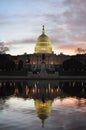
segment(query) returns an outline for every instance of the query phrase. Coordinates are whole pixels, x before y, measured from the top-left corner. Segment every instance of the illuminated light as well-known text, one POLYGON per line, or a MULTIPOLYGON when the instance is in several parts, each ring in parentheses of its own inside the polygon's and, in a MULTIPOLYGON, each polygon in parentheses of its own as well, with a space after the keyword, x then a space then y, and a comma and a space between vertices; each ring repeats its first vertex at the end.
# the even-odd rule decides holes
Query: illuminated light
POLYGON ((6 85, 5 81, 4 83, 4 87, 6 85))
POLYGON ((16 96, 19 92, 18 88, 15 88, 14 92, 14 96, 16 96))
POLYGON ((10 86, 12 86, 12 82, 10 82, 10 86))
POLYGON ((37 88, 36 82, 35 84, 35 88, 37 88))
POLYGON ((52 62, 51 60, 50 64, 54 64, 53 60, 52 62))
POLYGON ((15 64, 18 64, 18 60, 14 60, 15 64))
POLYGON ((46 93, 48 93, 48 89, 46 89, 46 93))
POLYGON ((40 89, 38 89, 38 93, 40 93, 40 89))
POLYGON ((73 88, 75 86, 75 82, 73 82, 73 88))
POLYGON ((35 82, 35 92, 37 92, 37 86, 35 82))
POLYGON ((82 85, 83 87, 83 83, 82 81, 82 85))
POLYGON ((55 90, 51 89, 51 93, 55 92, 53 91, 55 90))
POLYGON ((57 92, 60 90, 57 88, 56 91, 57 92))
POLYGON ((35 93, 35 89, 33 87, 32 92, 35 93))
POLYGON ((33 60, 33 64, 36 64, 35 60, 34 62, 33 60))
POLYGON ((49 87, 48 88, 50 94, 50 82, 49 84, 49 87))
POLYGON ((25 62, 28 63, 28 59, 27 58, 25 62))
POLYGON ((25 91, 27 97, 29 93, 29 89, 27 85, 26 86, 25 91))
POLYGON ((0 87, 2 85, 1 81, 0 83, 0 87))
POLYGON ((46 107, 46 103, 42 103, 40 104, 42 107, 46 107))
POLYGON ((14 85, 15 87, 15 83, 14 81, 14 85))
POLYGON ((84 88, 82 88, 82 92, 85 92, 84 88))

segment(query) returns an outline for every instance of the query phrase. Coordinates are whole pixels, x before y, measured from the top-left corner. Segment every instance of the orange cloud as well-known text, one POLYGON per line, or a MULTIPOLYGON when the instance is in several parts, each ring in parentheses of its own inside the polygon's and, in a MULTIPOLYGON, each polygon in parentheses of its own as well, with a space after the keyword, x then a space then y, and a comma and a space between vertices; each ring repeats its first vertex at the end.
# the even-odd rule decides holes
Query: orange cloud
POLYGON ((62 45, 64 46, 54 46, 53 48, 56 54, 57 52, 58 54, 60 53, 69 54, 67 55, 72 55, 76 53, 76 51, 77 47, 75 46, 69 45, 71 46, 62 45))

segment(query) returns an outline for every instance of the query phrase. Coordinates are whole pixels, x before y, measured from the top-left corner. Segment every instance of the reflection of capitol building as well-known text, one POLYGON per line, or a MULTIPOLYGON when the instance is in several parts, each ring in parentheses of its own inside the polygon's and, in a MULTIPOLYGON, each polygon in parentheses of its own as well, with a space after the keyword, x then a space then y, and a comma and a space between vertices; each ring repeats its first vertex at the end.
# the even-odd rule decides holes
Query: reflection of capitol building
POLYGON ((2 92, 2 97, 13 96, 26 99, 33 99, 34 101, 34 105, 36 110, 37 116, 40 119, 42 127, 44 127, 46 119, 48 119, 51 113, 52 103, 55 97, 56 99, 57 95, 60 95, 60 91, 61 92, 59 88, 58 87, 58 82, 56 83, 52 81, 50 85, 50 81, 34 81, 36 80, 27 82, 26 81, 22 82, 2 82, 0 85, 0 93, 1 91, 0 96, 2 92), (54 88, 53 86, 54 84, 54 88))
POLYGON ((37 114, 37 116, 41 119, 42 127, 44 127, 44 122, 49 116, 51 112, 52 102, 52 100, 50 100, 43 102, 41 100, 37 100, 37 98, 34 103, 35 103, 36 110, 37 114))
POLYGON ((12 98, 15 97, 17 97, 25 99, 33 99, 34 104, 37 115, 38 118, 40 119, 42 127, 44 127, 44 124, 45 126, 47 122, 46 120, 50 117, 52 109, 52 105, 53 101, 56 101, 53 99, 59 99, 60 101, 60 102, 56 102, 57 105, 57 107, 61 101, 63 105, 65 102, 65 106, 68 105, 74 106, 78 105, 78 106, 86 104, 86 100, 83 99, 86 98, 86 82, 84 81, 65 81, 47 80, 30 80, 26 81, 21 81, 23 82, 15 81, 9 81, 11 82, 4 81, 0 82, 0 96, 2 100, 3 98, 5 103, 7 96, 9 97, 12 96, 12 98), (67 99, 68 96, 72 98, 67 99), (65 97, 65 101, 64 99, 65 97), (81 97, 81 101, 80 99, 81 97))

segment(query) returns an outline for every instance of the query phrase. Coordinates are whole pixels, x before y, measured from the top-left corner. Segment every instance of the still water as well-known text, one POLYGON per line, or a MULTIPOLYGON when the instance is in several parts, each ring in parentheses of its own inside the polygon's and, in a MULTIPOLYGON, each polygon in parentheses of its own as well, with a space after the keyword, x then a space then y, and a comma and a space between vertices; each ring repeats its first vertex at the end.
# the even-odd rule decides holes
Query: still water
POLYGON ((86 130, 86 82, 84 81, 53 81, 46 81, 39 81, 33 80, 31 81, 9 81, 11 82, 4 81, 0 82, 0 130, 41 130, 39 129, 48 130, 86 130))

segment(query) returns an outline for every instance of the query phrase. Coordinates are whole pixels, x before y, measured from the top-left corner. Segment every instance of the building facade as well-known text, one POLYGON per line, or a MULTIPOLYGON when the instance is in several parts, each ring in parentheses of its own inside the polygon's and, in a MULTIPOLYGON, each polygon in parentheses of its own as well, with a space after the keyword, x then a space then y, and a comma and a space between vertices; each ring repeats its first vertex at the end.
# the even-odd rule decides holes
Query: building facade
POLYGON ((57 65, 62 64, 64 60, 69 59, 69 56, 65 56, 61 54, 62 55, 58 55, 54 54, 52 47, 52 46, 51 42, 49 38, 45 33, 44 25, 42 29, 42 33, 37 39, 36 44, 34 50, 34 54, 27 54, 23 55, 13 56, 13 58, 16 64, 18 64, 20 60, 22 60, 24 65, 25 66, 32 65, 39 66, 43 64, 48 65, 57 65))

